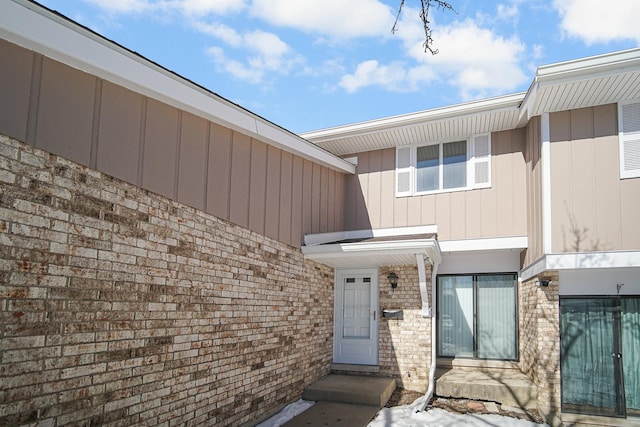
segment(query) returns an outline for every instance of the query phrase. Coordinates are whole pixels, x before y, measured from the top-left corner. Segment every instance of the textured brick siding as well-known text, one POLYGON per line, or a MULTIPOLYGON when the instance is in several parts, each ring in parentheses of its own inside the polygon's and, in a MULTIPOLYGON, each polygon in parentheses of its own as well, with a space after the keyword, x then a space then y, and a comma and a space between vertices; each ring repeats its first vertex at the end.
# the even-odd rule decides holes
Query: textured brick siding
POLYGON ((535 278, 521 284, 519 295, 520 314, 520 368, 525 373, 538 385, 538 405, 546 411, 559 411, 560 405, 560 351, 559 318, 558 279, 557 273, 552 275, 547 274, 544 278, 552 278, 552 284, 547 287, 536 287, 535 278))
MULTIPOLYGON (((426 393, 428 386, 429 371, 431 360, 431 319, 422 317, 422 302, 420 292, 417 265, 399 267, 381 268, 379 280, 380 286, 380 309, 403 309, 403 319, 390 319, 380 318, 380 343, 379 354, 380 374, 395 378, 401 387, 426 393), (399 276, 397 288, 393 292, 386 276, 392 271, 399 276)), ((427 265, 427 276, 430 302, 431 301, 430 266, 427 265)))
POLYGON ((327 373, 331 363, 333 311, 333 270, 304 260, 300 251, 206 214, 5 137, 0 139, 0 425, 17 425, 37 422, 51 426, 74 425, 241 425, 299 396, 304 386, 327 373))

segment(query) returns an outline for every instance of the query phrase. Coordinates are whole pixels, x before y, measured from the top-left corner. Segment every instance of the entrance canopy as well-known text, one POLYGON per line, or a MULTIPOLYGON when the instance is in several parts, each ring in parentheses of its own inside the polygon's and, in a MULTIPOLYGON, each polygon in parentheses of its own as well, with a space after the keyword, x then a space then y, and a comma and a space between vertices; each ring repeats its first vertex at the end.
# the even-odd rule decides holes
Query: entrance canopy
POLYGON ((305 245, 301 248, 305 258, 337 268, 359 268, 385 266, 408 265, 416 263, 416 256, 421 255, 432 264, 439 264, 441 260, 441 254, 436 232, 436 226, 421 226, 371 230, 357 230, 341 232, 305 235, 305 245))

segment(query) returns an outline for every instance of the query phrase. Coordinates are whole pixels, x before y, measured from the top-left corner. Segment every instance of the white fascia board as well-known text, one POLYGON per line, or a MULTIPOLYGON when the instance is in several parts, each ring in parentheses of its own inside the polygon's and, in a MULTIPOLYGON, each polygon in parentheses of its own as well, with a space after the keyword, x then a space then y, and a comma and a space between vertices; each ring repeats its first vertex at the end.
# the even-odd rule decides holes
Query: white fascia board
POLYGON ((352 239, 358 239, 377 238, 403 236, 429 234, 437 234, 437 225, 425 225, 427 226, 404 227, 377 229, 370 229, 352 230, 335 232, 312 234, 308 234, 304 236, 304 245, 309 246, 322 245, 327 243, 352 239))
POLYGON ((344 173, 355 174, 355 167, 348 162, 280 127, 240 107, 98 35, 37 5, 24 0, 7 0, 0 3, 0 36, 9 41, 80 70, 96 76, 232 129, 304 158, 344 173))
POLYGON ((506 237, 479 239, 452 240, 448 241, 439 241, 440 248, 442 253, 457 252, 486 251, 501 250, 522 250, 528 247, 528 236, 514 236, 512 237, 506 237))
POLYGON ((300 136, 315 143, 319 143, 340 138, 360 136, 384 130, 405 127, 423 123, 483 114, 508 110, 517 110, 525 96, 524 92, 504 96, 476 101, 414 113, 396 116, 337 127, 302 133, 300 136))
POLYGON ((521 279, 525 280, 548 271, 573 270, 594 269, 621 268, 640 267, 640 251, 614 251, 610 252, 593 252, 581 253, 549 254, 545 255, 521 271, 521 279))
POLYGON ((595 78, 608 75, 618 74, 633 69, 637 69, 640 65, 640 48, 632 49, 583 58, 540 66, 537 71, 536 76, 536 81, 540 83, 574 81, 586 78, 595 78))

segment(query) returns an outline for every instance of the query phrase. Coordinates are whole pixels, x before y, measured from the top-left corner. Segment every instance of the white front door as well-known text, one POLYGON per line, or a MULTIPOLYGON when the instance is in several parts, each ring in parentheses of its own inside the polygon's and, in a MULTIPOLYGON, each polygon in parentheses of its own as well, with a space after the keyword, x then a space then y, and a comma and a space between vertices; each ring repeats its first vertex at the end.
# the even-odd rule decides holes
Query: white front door
POLYGON ((334 350, 334 362, 348 364, 378 365, 378 272, 374 269, 367 270, 337 270, 336 275, 334 350))

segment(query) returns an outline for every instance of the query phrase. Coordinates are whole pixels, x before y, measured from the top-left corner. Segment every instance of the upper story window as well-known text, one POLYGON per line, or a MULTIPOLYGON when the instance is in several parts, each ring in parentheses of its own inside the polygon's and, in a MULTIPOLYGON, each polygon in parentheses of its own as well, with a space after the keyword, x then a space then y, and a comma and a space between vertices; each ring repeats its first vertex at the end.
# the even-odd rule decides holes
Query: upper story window
POLYGON ((619 103, 618 108, 620 155, 620 174, 621 178, 631 178, 640 177, 640 100, 636 100, 619 103))
POLYGON ((406 196, 468 189, 490 187, 490 181, 491 143, 489 134, 481 134, 467 139, 429 144, 419 144, 397 147, 396 158, 396 196, 406 196))

